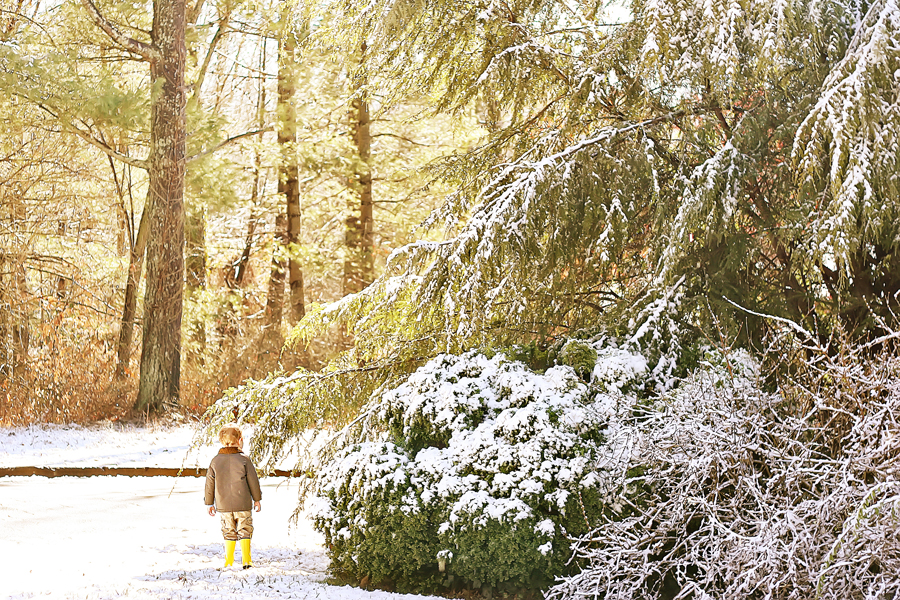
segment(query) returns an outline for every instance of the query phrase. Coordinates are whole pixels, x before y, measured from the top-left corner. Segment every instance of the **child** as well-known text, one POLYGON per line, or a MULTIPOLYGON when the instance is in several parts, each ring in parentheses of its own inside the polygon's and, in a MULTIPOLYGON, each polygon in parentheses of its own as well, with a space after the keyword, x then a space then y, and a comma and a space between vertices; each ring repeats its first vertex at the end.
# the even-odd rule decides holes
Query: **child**
POLYGON ((221 516, 221 527, 225 542, 226 559, 224 567, 233 566, 236 541, 240 541, 244 569, 248 569, 253 565, 250 552, 250 543, 253 530, 251 507, 251 501, 257 512, 261 511, 261 491, 256 471, 250 459, 241 452, 243 444, 242 432, 236 424, 229 424, 221 428, 218 437, 223 446, 212 460, 208 469, 205 488, 205 504, 209 506, 208 513, 213 517, 218 511, 221 516))

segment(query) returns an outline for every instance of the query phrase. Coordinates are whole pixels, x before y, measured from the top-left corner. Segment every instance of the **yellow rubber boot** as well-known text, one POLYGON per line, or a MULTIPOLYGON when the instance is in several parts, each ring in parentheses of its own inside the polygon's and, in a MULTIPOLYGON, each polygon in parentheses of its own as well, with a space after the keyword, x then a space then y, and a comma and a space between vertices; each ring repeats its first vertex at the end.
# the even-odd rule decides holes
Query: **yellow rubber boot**
POLYGON ((248 538, 240 540, 241 550, 242 556, 243 568, 245 569, 249 568, 253 566, 250 547, 252 541, 248 538))
POLYGON ((234 562, 234 558, 236 543, 234 540, 225 540, 225 552, 226 556, 225 561, 225 567, 232 566, 234 562))

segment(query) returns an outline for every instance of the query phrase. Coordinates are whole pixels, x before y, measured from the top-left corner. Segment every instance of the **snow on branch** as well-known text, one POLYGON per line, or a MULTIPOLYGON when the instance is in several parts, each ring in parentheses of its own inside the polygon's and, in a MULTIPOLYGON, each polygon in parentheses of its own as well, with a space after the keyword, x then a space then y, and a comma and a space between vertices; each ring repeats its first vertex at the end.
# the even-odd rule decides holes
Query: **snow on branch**
POLYGON ((896 92, 900 69, 900 7, 895 0, 879 0, 873 3, 857 28, 846 54, 829 73, 816 104, 797 131, 793 158, 799 169, 801 182, 826 193, 821 208, 814 216, 811 230, 816 232, 816 256, 832 255, 844 263, 862 244, 884 236, 893 237, 897 215, 883 200, 897 195, 896 174, 900 165, 896 149, 900 141, 900 103, 896 92))
POLYGON ((764 391, 759 366, 744 353, 708 354, 702 367, 631 425, 639 461, 631 467, 635 474, 629 484, 649 491, 644 498, 635 500, 633 513, 623 519, 610 518, 578 541, 575 559, 587 562, 583 571, 562 581, 547 594, 548 600, 603 598, 610 600, 693 598, 716 600, 825 598, 839 600, 889 598, 900 585, 900 541, 895 534, 900 520, 900 470, 895 459, 900 442, 900 383, 897 356, 885 355, 866 363, 845 353, 843 358, 824 355, 799 360, 800 373, 774 393, 764 391))

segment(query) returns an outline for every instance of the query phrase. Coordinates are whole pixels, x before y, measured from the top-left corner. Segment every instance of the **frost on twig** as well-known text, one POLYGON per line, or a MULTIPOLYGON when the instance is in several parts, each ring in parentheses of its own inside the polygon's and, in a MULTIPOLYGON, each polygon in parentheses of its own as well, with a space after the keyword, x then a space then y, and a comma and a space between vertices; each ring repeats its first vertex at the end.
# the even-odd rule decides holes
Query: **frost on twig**
POLYGON ((587 562, 585 570, 560 582, 548 595, 549 600, 568 598, 709 598, 735 600, 749 598, 795 599, 808 598, 859 599, 892 597, 900 587, 900 485, 897 461, 900 411, 900 360, 891 354, 869 362, 850 350, 832 356, 820 354, 802 360, 794 378, 783 382, 777 393, 765 391, 752 362, 731 370, 717 364, 696 372, 664 400, 638 428, 647 469, 643 482, 652 492, 633 515, 619 521, 609 520, 577 542, 576 557, 587 562))

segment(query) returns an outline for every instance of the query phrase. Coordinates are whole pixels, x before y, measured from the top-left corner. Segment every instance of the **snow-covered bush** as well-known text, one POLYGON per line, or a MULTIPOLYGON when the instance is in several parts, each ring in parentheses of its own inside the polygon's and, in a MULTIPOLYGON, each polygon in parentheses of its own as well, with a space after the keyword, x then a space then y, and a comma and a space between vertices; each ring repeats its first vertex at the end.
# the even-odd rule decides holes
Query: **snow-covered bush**
POLYGON ((894 598, 900 591, 900 369, 897 355, 875 357, 858 349, 833 358, 831 351, 812 350, 813 357, 795 361, 793 380, 780 380, 777 392, 765 392, 759 382, 758 366, 745 353, 708 354, 710 360, 659 401, 652 411, 622 428, 640 455, 641 474, 628 482, 649 489, 639 510, 621 518, 607 519, 576 544, 576 556, 587 563, 584 569, 550 589, 547 600, 587 598, 624 599, 682 598, 732 600, 751 598, 782 599, 859 599, 894 598))
MULTIPOLYGON (((645 361, 622 350, 615 354, 619 365, 593 369, 603 386, 587 386, 570 366, 558 365, 538 374, 500 354, 491 357, 473 352, 458 356, 442 355, 428 362, 399 386, 375 397, 358 421, 342 431, 337 452, 317 470, 315 495, 311 501, 315 525, 325 534, 334 568, 360 579, 368 577, 374 582, 391 581, 401 589, 436 589, 442 585, 506 590, 545 589, 557 575, 573 571, 570 536, 582 536, 601 522, 631 514, 638 488, 624 486, 640 461, 627 435, 621 435, 622 418, 632 419, 632 406, 618 389, 647 370, 645 361)), ((603 355, 587 343, 581 343, 580 357, 603 355)))

